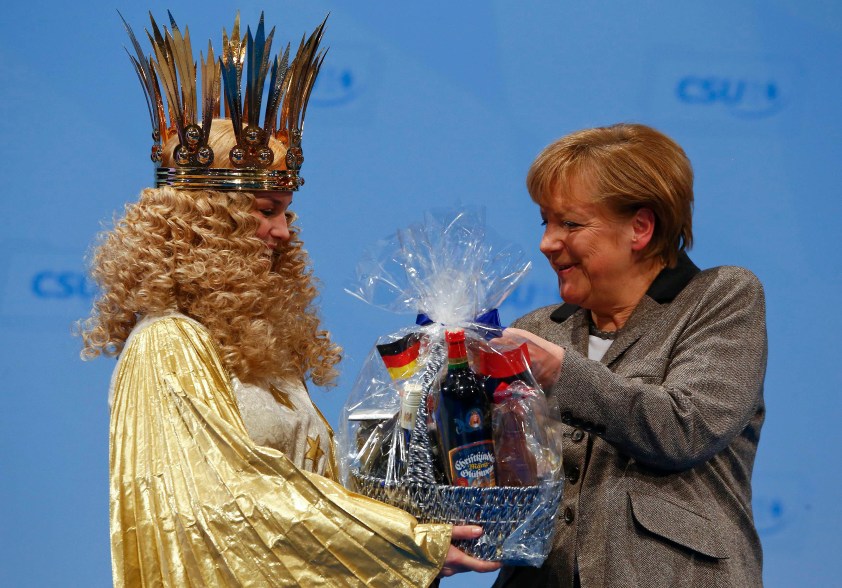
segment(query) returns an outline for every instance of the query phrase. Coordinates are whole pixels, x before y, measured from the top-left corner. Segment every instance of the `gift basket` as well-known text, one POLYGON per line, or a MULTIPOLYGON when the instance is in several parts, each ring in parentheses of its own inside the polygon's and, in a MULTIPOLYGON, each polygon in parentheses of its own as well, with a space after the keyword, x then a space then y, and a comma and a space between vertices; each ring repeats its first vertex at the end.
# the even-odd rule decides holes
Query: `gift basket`
POLYGON ((422 221, 399 231, 364 254, 348 292, 364 301, 392 311, 417 314, 414 326, 380 337, 366 360, 343 409, 340 434, 341 464, 346 484, 355 491, 406 510, 421 521, 481 525, 485 534, 478 539, 459 542, 457 546, 474 557, 516 565, 541 565, 550 549, 557 509, 562 496, 561 425, 549 412, 544 395, 531 373, 526 345, 503 338, 496 310, 530 268, 521 250, 487 230, 481 210, 428 212, 422 221))

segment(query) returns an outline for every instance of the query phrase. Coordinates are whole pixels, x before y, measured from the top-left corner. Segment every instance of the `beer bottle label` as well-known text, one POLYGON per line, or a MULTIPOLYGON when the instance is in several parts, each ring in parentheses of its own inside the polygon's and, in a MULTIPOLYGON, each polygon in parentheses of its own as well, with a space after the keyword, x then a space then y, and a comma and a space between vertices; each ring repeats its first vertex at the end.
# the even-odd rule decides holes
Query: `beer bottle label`
POLYGON ((495 486, 495 465, 493 440, 484 440, 464 445, 450 450, 449 457, 452 484, 456 486, 479 487, 495 486))

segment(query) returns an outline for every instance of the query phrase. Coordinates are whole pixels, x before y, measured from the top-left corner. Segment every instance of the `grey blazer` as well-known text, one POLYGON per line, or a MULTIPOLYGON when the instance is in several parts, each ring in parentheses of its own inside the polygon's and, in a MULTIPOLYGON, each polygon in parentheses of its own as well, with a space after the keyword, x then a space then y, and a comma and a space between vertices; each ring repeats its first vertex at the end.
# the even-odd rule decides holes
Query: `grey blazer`
POLYGON ((751 504, 751 473, 764 416, 763 385, 767 353, 764 295, 760 283, 750 271, 735 267, 722 267, 701 271, 683 254, 678 266, 660 273, 600 362, 588 360, 589 312, 570 305, 541 308, 517 320, 514 325, 567 348, 560 377, 547 395, 564 424, 564 459, 566 482, 552 550, 542 568, 503 568, 494 586, 571 587, 580 578, 582 587, 761 587, 761 546, 754 525, 751 504))

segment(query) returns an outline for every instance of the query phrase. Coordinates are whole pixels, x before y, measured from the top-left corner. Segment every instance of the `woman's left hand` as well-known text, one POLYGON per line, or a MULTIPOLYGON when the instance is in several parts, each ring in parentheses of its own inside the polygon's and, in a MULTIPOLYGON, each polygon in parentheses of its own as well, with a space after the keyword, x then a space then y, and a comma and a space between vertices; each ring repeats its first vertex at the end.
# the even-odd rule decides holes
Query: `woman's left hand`
POLYGON ((519 344, 526 342, 529 354, 530 366, 533 376, 546 392, 555 384, 560 375, 565 353, 565 349, 538 336, 528 331, 511 327, 505 329, 501 337, 493 340, 500 343, 519 344))

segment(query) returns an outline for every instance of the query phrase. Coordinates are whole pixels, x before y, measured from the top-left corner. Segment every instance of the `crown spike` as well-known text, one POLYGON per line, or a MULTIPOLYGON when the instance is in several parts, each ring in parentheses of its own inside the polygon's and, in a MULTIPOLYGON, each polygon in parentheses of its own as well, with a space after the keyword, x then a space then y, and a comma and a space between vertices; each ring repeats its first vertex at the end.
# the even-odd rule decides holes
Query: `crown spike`
MULTIPOLYGON (((164 39, 152 14, 150 10, 149 15, 151 24, 154 34, 154 39, 150 35, 150 42, 155 46, 165 47, 164 39)), ((149 31, 147 29, 147 35, 149 35, 149 31)))
POLYGON ((169 140, 172 135, 171 129, 167 124, 166 112, 164 104, 163 96, 160 90, 160 84, 151 58, 150 56, 147 63, 153 84, 156 90, 156 107, 158 122, 158 135, 160 144, 158 145, 159 151, 157 154, 158 158, 153 161, 160 161, 160 151, 161 145, 169 140))
POLYGON ((138 62, 136 58, 131 55, 126 48, 126 52, 133 65, 139 81, 144 89, 144 93, 151 124, 154 130, 156 129, 157 123, 150 98, 150 90, 148 89, 149 81, 141 63, 145 62, 138 62))
MULTIPOLYGON (((245 89, 239 88, 243 92, 242 117, 244 126, 248 126, 248 118, 249 104, 252 99, 250 88, 250 80, 255 74, 252 64, 253 58, 253 41, 251 29, 247 25, 245 34, 246 52, 245 61, 242 68, 247 72, 245 83, 245 89)), ((238 135, 238 143, 242 137, 238 135)), ((240 79, 240 85, 244 81, 240 79)))
POLYGON ((224 88, 225 98, 225 107, 226 115, 231 119, 235 134, 239 138, 242 133, 242 117, 243 109, 241 89, 242 71, 246 47, 245 38, 240 37, 240 17, 238 11, 230 39, 226 35, 223 28, 223 37, 224 41, 223 52, 221 59, 222 83, 224 88))
POLYGON ((184 142, 183 133, 183 123, 181 103, 181 94, 178 88, 176 72, 168 39, 169 35, 164 28, 165 34, 163 36, 156 22, 150 12, 150 21, 153 32, 151 35, 147 29, 147 35, 153 47, 154 59, 150 55, 150 62, 162 85, 167 100, 167 109, 171 123, 167 131, 168 136, 173 129, 178 133, 180 141, 184 142))
MULTIPOLYGON (((275 28, 273 27, 266 38, 265 47, 261 64, 261 93, 265 83, 265 81, 270 71, 275 71, 275 60, 271 56, 271 46, 274 38, 275 28)), ((273 78, 270 78, 269 91, 267 98, 267 109, 264 115, 264 145, 268 145, 269 140, 271 133, 266 130, 267 115, 269 110, 269 106, 272 101, 274 88, 273 78)), ((256 122, 259 126, 259 113, 255 115, 256 122)))
MULTIPOLYGON (((244 111, 243 115, 248 125, 243 136, 238 136, 238 143, 237 148, 246 151, 253 151, 258 147, 267 147, 269 140, 269 135, 260 126, 260 109, 268 68, 274 29, 266 37, 263 15, 262 15, 255 35, 249 29, 247 33, 247 49, 248 77, 246 83, 246 90, 244 111)), ((268 159, 272 150, 260 149, 264 159, 268 159)))
MULTIPOLYGON (((262 57, 260 61, 260 78, 259 85, 261 96, 262 94, 266 79, 269 73, 271 57, 271 46, 273 41, 275 30, 273 26, 266 38, 262 57)), ((255 126, 260 126, 259 115, 260 102, 258 102, 254 118, 254 122, 255 126)), ((265 135, 263 143, 264 145, 268 144, 269 136, 265 135)), ((267 104, 272 95, 267 97, 267 104)), ((273 87, 270 84, 270 93, 273 87)))
POLYGON ((146 57, 132 29, 119 11, 117 11, 128 33, 137 57, 129 56, 143 88, 151 121, 153 142, 152 155, 153 162, 160 162, 161 152, 161 142, 167 140, 169 135, 166 123, 166 116, 160 89, 151 58, 146 57))
POLYGON ((200 57, 202 81, 202 144, 206 145, 208 141, 212 122, 213 119, 218 117, 219 113, 219 67, 214 55, 213 48, 209 40, 206 61, 200 52, 200 57))
POLYGON ((221 73, 220 62, 217 60, 213 65, 214 77, 214 81, 212 93, 213 111, 213 118, 215 119, 220 118, 221 98, 220 99, 221 81, 221 73))
POLYGON ((316 57, 314 66, 311 70, 307 84, 306 93, 303 100, 299 122, 299 129, 303 132, 305 118, 310 96, 314 87, 318 73, 328 52, 328 48, 319 53, 316 57))
POLYGON ((292 127, 291 121, 294 117, 294 113, 297 111, 295 91, 297 85, 297 81, 300 77, 300 72, 303 67, 303 59, 299 59, 302 54, 305 37, 302 37, 300 44, 292 63, 290 67, 290 71, 285 84, 285 99, 281 111, 281 117, 279 131, 283 133, 291 141, 289 132, 292 127))
POLYGON ((251 29, 247 27, 247 52, 248 74, 246 82, 246 88, 244 110, 243 114, 248 126, 253 126, 255 117, 259 117, 259 107, 262 96, 262 87, 259 87, 260 70, 259 63, 262 59, 263 43, 263 21, 262 16, 258 26, 256 38, 252 35, 251 29))
POLYGON ((184 76, 186 83, 182 83, 182 88, 186 87, 188 91, 189 100, 185 101, 185 106, 188 106, 190 110, 188 119, 192 124, 196 124, 198 119, 197 73, 197 63, 193 57, 189 29, 185 27, 183 36, 184 44, 181 54, 180 63, 184 64, 186 75, 184 76))
POLYGON ((170 116, 170 120, 174 125, 180 141, 184 143, 183 130, 185 125, 183 103, 182 98, 183 94, 179 88, 177 70, 169 33, 164 30, 165 45, 161 48, 156 48, 156 55, 157 59, 154 64, 163 85, 166 95, 168 108, 170 116))
POLYGON ((239 135, 242 129, 241 114, 242 110, 240 88, 240 80, 239 69, 236 63, 235 49, 232 45, 228 45, 223 49, 223 53, 220 59, 220 66, 222 78, 222 86, 224 94, 225 110, 225 114, 231 119, 235 134, 239 135))
POLYGON ((129 51, 124 47, 135 69, 144 91, 152 125, 155 126, 156 122, 152 107, 152 101, 157 89, 151 85, 152 79, 146 59, 146 57, 130 26, 118 9, 118 13, 129 36, 137 57, 133 57, 129 51))
POLYGON ((281 121, 278 135, 285 136, 288 142, 288 149, 286 162, 289 169, 298 170, 303 162, 303 154, 301 148, 301 138, 303 130, 303 118, 309 98, 324 57, 318 50, 327 18, 315 29, 309 38, 303 35, 298 51, 291 67, 292 71, 289 77, 284 105, 281 111, 281 121))
POLYGON ((282 56, 278 55, 275 60, 272 67, 272 76, 270 82, 270 93, 264 119, 264 129, 267 135, 275 135, 278 124, 278 111, 284 94, 284 90, 289 69, 289 58, 290 46, 288 43, 282 56))
POLYGON ((177 77, 180 81, 182 119, 185 125, 195 125, 197 112, 196 95, 196 64, 194 60, 187 26, 183 36, 170 13, 172 31, 166 37, 170 48, 177 77))
POLYGON ((232 38, 239 40, 241 39, 240 32, 240 14, 238 10, 235 16, 235 21, 234 25, 232 29, 232 38))

